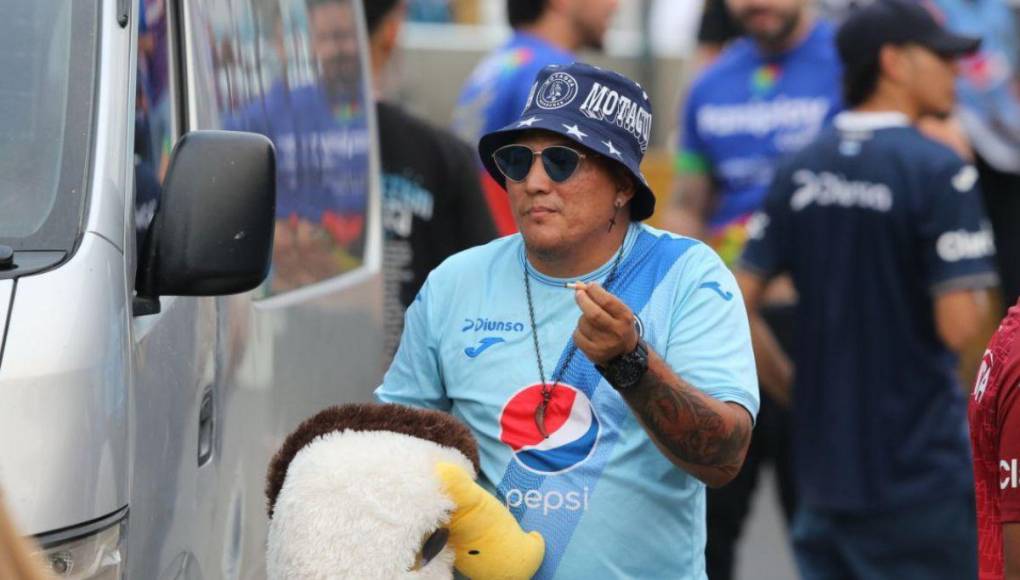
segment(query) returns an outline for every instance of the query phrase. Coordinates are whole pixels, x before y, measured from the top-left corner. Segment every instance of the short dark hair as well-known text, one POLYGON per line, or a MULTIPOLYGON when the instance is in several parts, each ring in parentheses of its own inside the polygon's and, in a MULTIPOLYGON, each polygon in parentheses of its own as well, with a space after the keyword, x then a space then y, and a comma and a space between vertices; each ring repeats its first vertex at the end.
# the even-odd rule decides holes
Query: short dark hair
POLYGON ((878 82, 881 72, 878 58, 874 58, 867 61, 844 67, 842 82, 844 105, 848 108, 853 108, 860 105, 873 95, 878 86, 878 82))
POLYGON ((364 11, 367 29, 369 34, 373 34, 385 17, 393 11, 398 5, 401 0, 361 0, 364 11))
POLYGON ((515 29, 520 27, 529 25, 537 21, 544 13, 547 7, 547 0, 507 0, 507 13, 510 26, 515 29))

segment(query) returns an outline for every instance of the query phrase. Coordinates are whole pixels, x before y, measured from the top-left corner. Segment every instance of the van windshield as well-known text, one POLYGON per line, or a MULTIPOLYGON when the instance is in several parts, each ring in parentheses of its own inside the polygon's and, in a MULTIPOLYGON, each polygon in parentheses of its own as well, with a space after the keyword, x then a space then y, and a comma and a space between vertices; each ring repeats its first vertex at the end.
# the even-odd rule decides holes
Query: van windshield
POLYGON ((84 212, 86 163, 90 140, 96 61, 98 3, 94 1, 35 0, 6 3, 0 23, 0 244, 19 250, 72 250, 79 236, 84 212))

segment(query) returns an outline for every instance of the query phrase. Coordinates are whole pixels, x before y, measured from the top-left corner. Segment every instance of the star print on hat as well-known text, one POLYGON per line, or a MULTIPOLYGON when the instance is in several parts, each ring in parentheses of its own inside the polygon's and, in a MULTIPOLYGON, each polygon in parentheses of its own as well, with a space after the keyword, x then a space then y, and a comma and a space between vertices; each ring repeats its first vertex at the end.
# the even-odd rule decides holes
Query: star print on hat
POLYGON ((542 130, 559 134, 594 152, 625 166, 635 179, 636 192, 631 202, 631 219, 637 221, 647 219, 654 211, 655 197, 640 169, 640 164, 649 143, 652 120, 652 108, 647 94, 639 84, 618 73, 582 63, 575 63, 568 66, 550 65, 539 72, 531 89, 527 104, 519 119, 503 128, 483 136, 478 145, 480 156, 487 170, 497 182, 505 187, 505 178, 495 165, 491 154, 500 147, 513 142, 526 130, 542 130))

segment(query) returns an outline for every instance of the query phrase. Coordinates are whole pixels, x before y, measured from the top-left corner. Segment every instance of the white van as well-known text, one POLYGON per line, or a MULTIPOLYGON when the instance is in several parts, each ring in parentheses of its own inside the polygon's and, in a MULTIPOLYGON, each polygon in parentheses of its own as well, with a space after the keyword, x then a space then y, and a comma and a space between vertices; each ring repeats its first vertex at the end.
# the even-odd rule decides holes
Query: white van
POLYGON ((359 0, 36 0, 6 3, 0 23, 0 342, 0 492, 21 530, 39 539, 58 578, 203 579, 264 577, 265 504, 262 492, 266 465, 284 436, 303 419, 328 405, 369 399, 382 374, 379 194, 374 121, 359 0))

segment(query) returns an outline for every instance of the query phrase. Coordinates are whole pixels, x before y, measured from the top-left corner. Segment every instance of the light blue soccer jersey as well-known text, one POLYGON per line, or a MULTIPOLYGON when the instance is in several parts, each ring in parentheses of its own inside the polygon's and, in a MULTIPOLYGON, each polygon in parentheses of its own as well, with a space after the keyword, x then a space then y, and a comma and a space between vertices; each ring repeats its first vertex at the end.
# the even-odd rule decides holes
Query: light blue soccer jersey
MULTIPOLYGON (((524 529, 541 531, 548 545, 545 560, 536 578, 611 578, 704 579, 705 492, 703 483, 673 465, 658 451, 620 395, 607 383, 579 350, 554 390, 546 418, 548 440, 539 435, 533 416, 542 393, 524 285, 525 267, 530 271, 535 320, 547 380, 565 357, 580 314, 573 291, 564 287, 565 280, 543 276, 528 265, 519 233, 454 255, 433 271, 406 315, 404 334, 395 359, 376 394, 381 400, 447 410, 470 426, 479 443, 482 472, 479 479, 510 507, 524 529)), ((716 399, 738 403, 755 416, 759 405, 756 375, 744 305, 732 274, 712 250, 700 242, 637 224, 630 224, 618 276, 607 289, 622 299, 641 319, 644 339, 683 379, 716 399)), ((606 282, 611 262, 578 280, 606 282)))

